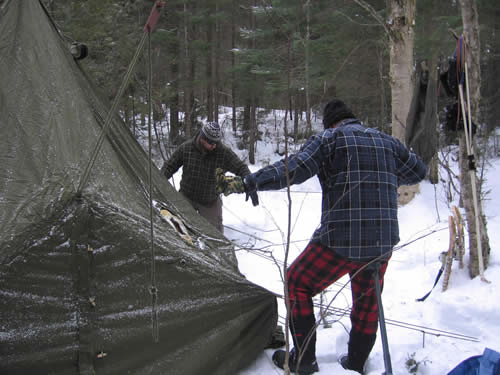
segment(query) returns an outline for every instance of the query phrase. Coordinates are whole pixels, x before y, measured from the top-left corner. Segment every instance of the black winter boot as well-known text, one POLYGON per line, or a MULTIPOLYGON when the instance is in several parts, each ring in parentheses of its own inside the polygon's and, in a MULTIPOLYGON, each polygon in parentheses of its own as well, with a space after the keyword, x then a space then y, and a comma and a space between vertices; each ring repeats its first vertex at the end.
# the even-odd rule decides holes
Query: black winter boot
MULTIPOLYGON (((289 364, 290 371, 295 374, 297 369, 297 374, 302 375, 308 375, 313 373, 319 371, 315 354, 316 336, 314 316, 313 316, 308 319, 296 320, 292 320, 290 324, 290 328, 294 345, 294 349, 292 349, 290 353, 289 364), (298 369, 297 367, 297 363, 299 363, 298 369)), ((274 353, 272 358, 275 365, 282 369, 284 366, 286 351, 282 350, 279 350, 274 353)))
POLYGON ((277 325, 270 338, 268 343, 265 348, 266 349, 270 348, 275 349, 282 347, 286 344, 285 337, 283 330, 281 326, 277 325))
POLYGON ((367 359, 374 345, 376 338, 376 334, 368 335, 370 334, 363 334, 357 331, 351 329, 349 341, 348 346, 348 355, 341 357, 339 361, 343 368, 355 371, 361 374, 365 373, 364 372, 364 366, 367 359))
MULTIPOLYGON (((299 358, 297 358, 297 352, 293 348, 290 353, 289 360, 289 367, 291 373, 295 373, 299 375, 309 375, 319 371, 319 368, 316 359, 311 359, 301 358, 298 368, 297 367, 297 362, 299 362, 299 358)), ((284 367, 286 352, 283 350, 279 350, 274 352, 272 359, 275 365, 283 370, 284 367)))
POLYGON ((314 316, 309 319, 303 319, 299 321, 292 320, 290 325, 290 329, 292 336, 294 348, 298 356, 300 352, 300 355, 303 361, 312 362, 316 360, 315 350, 316 344, 316 329, 315 325, 314 316))

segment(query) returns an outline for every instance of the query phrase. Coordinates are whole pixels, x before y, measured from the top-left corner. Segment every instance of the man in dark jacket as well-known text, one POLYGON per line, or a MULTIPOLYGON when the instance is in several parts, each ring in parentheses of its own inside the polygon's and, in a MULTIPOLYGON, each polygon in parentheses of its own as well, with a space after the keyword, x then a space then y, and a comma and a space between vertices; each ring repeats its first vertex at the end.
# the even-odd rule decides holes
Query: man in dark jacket
POLYGON ((162 167, 161 171, 168 180, 183 165, 182 177, 179 190, 190 202, 195 209, 223 234, 222 202, 217 188, 216 177, 216 169, 219 168, 224 171, 228 171, 242 178, 251 173, 246 164, 238 158, 237 154, 221 143, 221 131, 219 125, 215 122, 207 122, 196 136, 180 145, 162 167))
MULTIPOLYGON (((365 266, 376 258, 381 264, 379 275, 382 288, 384 275, 393 247, 399 242, 399 234, 397 214, 397 188, 401 185, 418 183, 426 177, 426 166, 417 156, 396 139, 374 129, 364 127, 344 103, 336 99, 325 105, 323 121, 325 130, 309 138, 298 153, 276 163, 247 176, 244 180, 247 192, 282 189, 287 186, 287 174, 291 184, 299 184, 317 174, 323 191, 321 223, 306 248, 287 270, 288 290, 291 310, 290 327, 294 343, 289 362, 291 371, 295 372, 297 365, 299 374, 309 374, 318 371, 315 353, 316 329, 312 298, 349 272, 352 292, 351 328, 347 356, 341 359, 342 367, 363 373, 365 363, 375 342, 378 325, 378 311, 374 285, 373 271, 365 266)), ((274 353, 273 360, 278 367, 283 368, 286 353, 280 349, 274 353)))

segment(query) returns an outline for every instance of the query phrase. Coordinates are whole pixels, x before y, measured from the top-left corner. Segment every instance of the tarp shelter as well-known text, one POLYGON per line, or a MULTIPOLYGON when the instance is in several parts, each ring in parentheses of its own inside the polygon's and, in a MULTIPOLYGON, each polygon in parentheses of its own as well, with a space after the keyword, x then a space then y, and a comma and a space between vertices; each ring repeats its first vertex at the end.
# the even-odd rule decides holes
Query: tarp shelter
POLYGON ((174 215, 170 222, 165 219, 154 209, 154 263, 152 258, 147 155, 118 117, 114 118, 81 196, 76 195, 78 185, 94 149, 109 108, 69 52, 69 47, 38 0, 4 0, 0 5, 0 374, 233 374, 253 360, 268 342, 277 320, 276 299, 272 293, 250 282, 240 274, 231 244, 192 209, 177 191, 153 167, 152 182, 153 198, 174 215), (153 308, 151 290, 155 284, 158 291, 157 309, 153 308), (158 323, 159 342, 154 342, 154 323, 158 323))
POLYGON ((438 121, 437 114, 437 83, 438 81, 436 69, 429 67, 428 61, 422 61, 416 65, 416 83, 414 87, 413 96, 406 122, 405 139, 406 144, 412 148, 422 159, 427 165, 438 152, 438 140, 437 125, 438 121))

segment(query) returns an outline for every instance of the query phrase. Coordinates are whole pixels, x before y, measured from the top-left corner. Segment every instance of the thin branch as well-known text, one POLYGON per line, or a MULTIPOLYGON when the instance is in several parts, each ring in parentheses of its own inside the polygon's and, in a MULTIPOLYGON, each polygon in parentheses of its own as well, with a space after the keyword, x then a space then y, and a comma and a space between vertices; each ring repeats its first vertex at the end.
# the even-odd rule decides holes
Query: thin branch
POLYGON ((367 43, 368 43, 372 42, 370 40, 366 40, 354 47, 344 59, 342 63, 333 76, 335 80, 336 78, 336 77, 344 67, 347 63, 350 57, 362 46, 367 43))
POLYGON ((367 11, 384 29, 389 38, 392 38, 392 33, 384 19, 380 17, 376 10, 371 5, 366 2, 362 0, 354 0, 354 2, 367 11))
POLYGON ((367 24, 359 22, 343 12, 336 10, 335 13, 337 13, 341 15, 345 18, 349 20, 351 22, 358 25, 363 26, 379 26, 381 25, 377 22, 376 24, 367 24))

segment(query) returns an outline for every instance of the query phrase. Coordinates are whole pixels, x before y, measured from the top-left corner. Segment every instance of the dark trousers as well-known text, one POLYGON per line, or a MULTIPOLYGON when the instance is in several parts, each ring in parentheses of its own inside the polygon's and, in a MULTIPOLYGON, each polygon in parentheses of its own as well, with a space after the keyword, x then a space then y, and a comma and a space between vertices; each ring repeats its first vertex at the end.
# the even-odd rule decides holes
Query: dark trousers
MULTIPOLYGON (((338 255, 331 249, 316 242, 310 242, 306 248, 287 270, 288 290, 289 294, 291 311, 291 319, 290 323, 292 334, 296 336, 294 343, 300 347, 305 347, 305 341, 310 340, 304 353, 304 358, 315 358, 315 322, 312 298, 349 272, 351 278, 352 306, 350 317, 353 330, 365 335, 375 335, 378 328, 378 309, 375 291, 373 270, 364 269, 357 273, 366 263, 355 262, 338 255)), ((384 276, 387 266, 387 260, 382 263, 380 270, 380 284, 382 289, 384 276)))
POLYGON ((215 202, 210 205, 204 205, 194 201, 185 196, 189 201, 195 210, 197 211, 223 234, 224 232, 223 224, 222 207, 222 201, 220 197, 217 198, 215 202))

